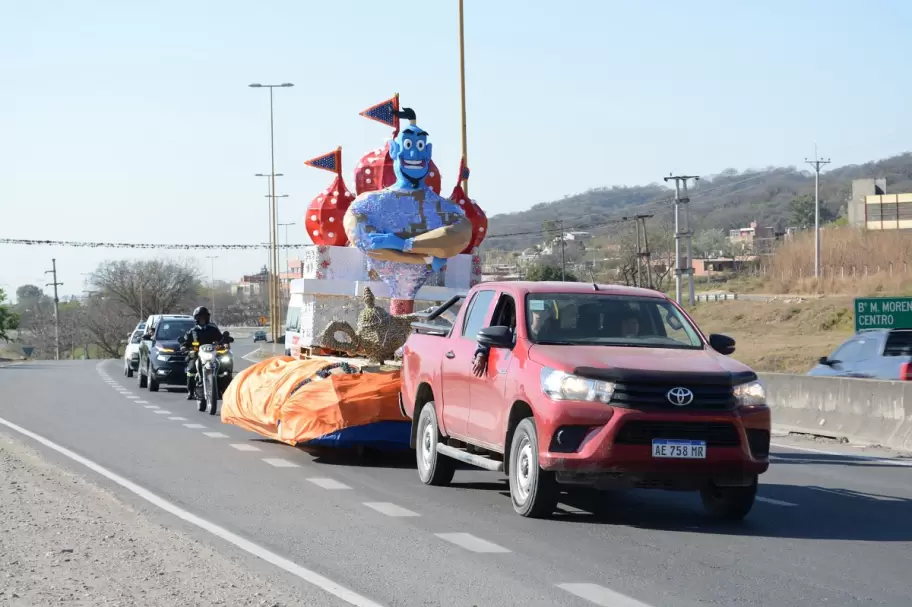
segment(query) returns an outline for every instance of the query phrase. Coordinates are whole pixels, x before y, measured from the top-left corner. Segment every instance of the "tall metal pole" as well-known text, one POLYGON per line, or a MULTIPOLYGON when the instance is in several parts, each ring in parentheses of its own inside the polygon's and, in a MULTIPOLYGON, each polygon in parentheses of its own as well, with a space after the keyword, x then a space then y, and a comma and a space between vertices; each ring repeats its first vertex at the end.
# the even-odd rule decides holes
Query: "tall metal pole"
POLYGON ((565 250, 564 229, 564 225, 563 220, 559 220, 560 232, 561 254, 561 280, 564 281, 566 280, 565 275, 565 250))
POLYGON ((210 316, 214 318, 215 316, 214 309, 215 311, 215 290, 214 267, 214 263, 218 256, 206 256, 211 262, 211 279, 210 283, 211 297, 211 303, 210 316))
POLYGON ((64 284, 57 281, 56 263, 56 259, 52 259, 52 269, 44 273, 46 274, 51 273, 53 282, 46 285, 47 286, 53 286, 54 290, 54 311, 55 333, 55 360, 60 360, 60 335, 59 312, 59 307, 58 286, 64 284))
POLYGON ((638 218, 635 218, 636 238, 636 269, 634 277, 634 282, 635 286, 640 287, 641 285, 640 277, 641 267, 641 260, 642 250, 640 236, 640 227, 638 218))
MULTIPOLYGON (((467 129, 466 106, 465 67, 464 21, 464 13, 463 0, 458 0, 459 54, 460 84, 461 106, 461 132, 462 154, 465 161, 465 166, 468 166, 467 149, 467 129)), ((467 199, 469 198, 468 179, 463 179, 461 174, 460 179, 467 199)))
POLYGON ((820 273, 821 250, 820 247, 820 213, 819 190, 819 178, 821 166, 832 162, 828 159, 819 159, 817 156, 816 144, 815 147, 815 160, 805 159, 805 162, 813 167, 815 171, 815 259, 814 272, 815 278, 820 278, 820 273))
POLYGON ((275 268, 273 264, 273 248, 274 244, 273 233, 273 227, 274 219, 272 211, 273 193, 272 184, 274 184, 274 177, 284 176, 284 173, 256 173, 255 177, 263 177, 267 178, 267 202, 269 219, 268 226, 268 242, 266 271, 267 271, 266 283, 265 287, 268 297, 268 314, 270 321, 270 328, 272 325, 272 320, 276 315, 276 308, 274 304, 273 294, 275 290, 273 284, 273 275, 275 272, 275 268))
POLYGON ((678 304, 682 304, 682 291, 681 276, 687 274, 689 278, 689 292, 690 306, 695 304, 695 292, 693 280, 692 253, 691 240, 692 234, 689 223, 689 213, 688 209, 690 200, 687 193, 687 181, 691 179, 698 180, 698 176, 683 176, 670 176, 663 178, 666 182, 674 180, 675 184, 674 212, 675 218, 675 299, 678 304), (686 258, 682 258, 682 238, 686 240, 684 244, 686 252, 686 258))

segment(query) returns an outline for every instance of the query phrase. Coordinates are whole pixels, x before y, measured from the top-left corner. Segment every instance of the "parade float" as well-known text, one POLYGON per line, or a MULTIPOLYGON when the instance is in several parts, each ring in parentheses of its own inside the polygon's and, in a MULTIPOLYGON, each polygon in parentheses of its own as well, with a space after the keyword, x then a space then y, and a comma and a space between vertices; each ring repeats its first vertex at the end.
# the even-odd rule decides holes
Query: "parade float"
POLYGON ((306 165, 334 173, 333 182, 313 199, 303 221, 313 244, 302 253, 302 278, 292 281, 286 324, 286 356, 267 359, 239 373, 224 396, 222 420, 290 444, 347 446, 351 445, 408 446, 409 423, 399 410, 399 371, 394 357, 420 316, 415 313, 463 294, 480 280, 481 266, 477 249, 486 235, 487 218, 477 203, 466 196, 462 186, 469 174, 463 157, 454 188, 448 199, 440 195, 442 178, 433 158, 428 132, 419 127, 415 111, 399 107, 399 95, 365 110, 361 115, 393 128, 393 137, 361 159, 355 170, 355 194, 348 189, 342 175, 342 148, 306 161, 306 165), (400 130, 400 119, 409 123, 400 130))

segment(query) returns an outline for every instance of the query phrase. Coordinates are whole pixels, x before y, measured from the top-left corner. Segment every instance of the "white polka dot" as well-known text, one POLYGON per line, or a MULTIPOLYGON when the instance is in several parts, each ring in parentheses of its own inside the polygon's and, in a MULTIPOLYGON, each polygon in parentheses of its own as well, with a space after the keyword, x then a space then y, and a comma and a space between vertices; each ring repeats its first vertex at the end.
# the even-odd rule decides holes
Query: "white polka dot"
POLYGON ((318 195, 316 199, 317 203, 318 202, 322 201, 323 197, 322 195, 318 195))
POLYGON ((372 179, 371 178, 367 178, 366 180, 366 184, 367 182, 368 184, 372 183, 372 179))
POLYGON ((334 238, 334 234, 333 232, 329 232, 328 235, 329 238, 334 238))
POLYGON ((309 218, 313 221, 315 221, 317 220, 317 216, 318 215, 314 214, 309 218))
POLYGON ((338 204, 337 203, 337 199, 333 198, 335 199, 332 199, 331 203, 334 205, 338 204))
POLYGON ((364 165, 362 164, 364 163, 359 163, 357 167, 356 168, 360 170, 361 169, 362 169, 364 165))
POLYGON ((335 217, 330 216, 329 218, 329 222, 331 223, 335 222, 335 217))
POLYGON ((485 232, 485 228, 484 227, 480 227, 479 229, 479 233, 480 231, 481 233, 485 232))
POLYGON ((354 198, 354 194, 350 193, 352 192, 347 192, 346 195, 350 198, 354 198))
POLYGON ((431 177, 435 177, 435 174, 432 170, 430 173, 429 171, 429 176, 431 177))
POLYGON ((338 196, 339 194, 339 192, 338 191, 334 191, 333 194, 333 196, 338 196))
POLYGON ((464 205, 465 204, 465 200, 460 200, 459 203, 460 205, 464 205))
POLYGON ((370 175, 371 173, 371 169, 369 168, 365 170, 365 174, 370 175))
POLYGON ((319 231, 318 230, 314 230, 312 233, 313 236, 317 236, 319 235, 319 231))

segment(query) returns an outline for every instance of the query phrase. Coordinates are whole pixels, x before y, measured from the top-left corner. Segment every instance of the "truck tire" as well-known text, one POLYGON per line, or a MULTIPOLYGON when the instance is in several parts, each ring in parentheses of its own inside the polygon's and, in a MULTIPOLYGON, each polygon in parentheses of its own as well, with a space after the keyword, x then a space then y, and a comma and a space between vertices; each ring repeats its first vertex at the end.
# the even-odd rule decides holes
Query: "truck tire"
POLYGON ((711 484, 701 490, 701 497, 705 510, 714 518, 730 521, 738 521, 744 519, 754 506, 758 484, 755 476, 752 483, 748 486, 736 487, 721 487, 711 484))
POLYGON ((509 480, 511 500, 515 511, 522 516, 532 518, 544 518, 552 515, 557 505, 559 494, 558 486, 553 472, 542 470, 539 465, 537 431, 534 418, 525 418, 518 425, 514 433, 510 449, 509 480))
POLYGON ((445 456, 438 455, 437 444, 441 438, 436 413, 434 402, 429 402, 424 405, 419 416, 415 450, 419 477, 424 484, 435 486, 446 486, 452 481, 455 471, 455 461, 445 456))

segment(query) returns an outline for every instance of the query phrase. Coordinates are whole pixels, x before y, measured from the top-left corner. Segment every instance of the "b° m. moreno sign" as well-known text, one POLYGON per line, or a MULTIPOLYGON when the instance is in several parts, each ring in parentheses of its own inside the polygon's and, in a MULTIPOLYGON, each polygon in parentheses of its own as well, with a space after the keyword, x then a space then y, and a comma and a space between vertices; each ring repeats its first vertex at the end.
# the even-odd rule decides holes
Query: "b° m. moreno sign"
POLYGON ((912 329, 912 297, 896 297, 892 298, 856 298, 854 302, 855 332, 868 329, 912 329))

